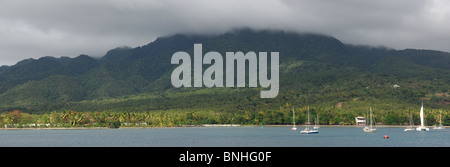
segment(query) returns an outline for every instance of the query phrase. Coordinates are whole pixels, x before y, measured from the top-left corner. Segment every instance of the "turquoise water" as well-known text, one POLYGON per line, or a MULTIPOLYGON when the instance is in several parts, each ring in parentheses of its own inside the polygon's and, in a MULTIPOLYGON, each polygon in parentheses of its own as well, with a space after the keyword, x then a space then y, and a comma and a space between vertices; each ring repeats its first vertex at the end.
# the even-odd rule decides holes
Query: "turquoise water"
POLYGON ((0 146, 3 147, 75 147, 147 147, 450 147, 450 129, 438 130, 430 129, 430 132, 404 132, 402 128, 378 128, 377 133, 364 133, 361 127, 323 127, 319 129, 319 134, 312 134, 310 135, 300 134, 301 127, 296 131, 291 131, 289 127, 191 127, 187 128, 158 128, 136 129, 98 129, 66 130, 46 130, 42 129, 30 130, 0 130, 0 146), (383 139, 383 135, 388 135, 391 139, 383 139))

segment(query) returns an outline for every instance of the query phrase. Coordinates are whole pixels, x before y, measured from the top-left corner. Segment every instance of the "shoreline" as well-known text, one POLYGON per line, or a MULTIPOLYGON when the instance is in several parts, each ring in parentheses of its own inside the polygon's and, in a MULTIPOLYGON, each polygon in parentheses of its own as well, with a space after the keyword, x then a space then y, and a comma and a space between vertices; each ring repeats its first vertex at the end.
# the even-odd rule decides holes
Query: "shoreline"
MULTIPOLYGON (((0 128, 0 130, 80 130, 87 129, 85 130, 92 129, 143 129, 164 128, 170 128, 203 127, 261 127, 258 125, 251 125, 229 124, 205 124, 203 125, 184 125, 180 126, 164 127, 127 127, 112 128, 106 127, 40 127, 12 128, 0 128)), ((358 128, 361 127, 365 127, 362 125, 320 125, 320 127, 344 127, 342 128, 354 127, 358 128)), ((378 125, 375 127, 386 128, 402 128, 409 127, 409 125, 378 125)), ((262 127, 291 127, 294 125, 265 125, 262 127)), ((296 125, 296 127, 305 127, 308 125, 296 125)), ((427 126, 425 127, 431 128, 435 127, 433 126, 427 126)), ((449 128, 450 128, 450 126, 444 126, 442 127, 449 128)), ((417 126, 413 126, 414 129, 417 126)))

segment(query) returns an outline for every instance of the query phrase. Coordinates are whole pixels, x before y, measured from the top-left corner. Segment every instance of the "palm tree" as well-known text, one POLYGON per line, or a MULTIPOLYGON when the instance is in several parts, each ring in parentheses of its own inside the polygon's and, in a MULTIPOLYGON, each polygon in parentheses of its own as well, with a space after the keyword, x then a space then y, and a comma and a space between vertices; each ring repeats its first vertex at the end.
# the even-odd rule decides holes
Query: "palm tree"
POLYGON ((4 122, 8 125, 13 125, 14 124, 14 120, 13 116, 9 115, 6 115, 4 119, 4 122))
POLYGON ((50 124, 55 124, 59 123, 61 117, 60 114, 55 111, 52 112, 52 114, 51 112, 49 117, 51 118, 49 118, 50 124))
POLYGON ((249 124, 249 120, 251 119, 250 112, 249 111, 245 111, 245 118, 244 116, 245 120, 246 118, 247 124, 249 124))
POLYGON ((70 114, 67 110, 66 112, 65 112, 61 115, 61 119, 65 122, 67 122, 69 120, 70 114))

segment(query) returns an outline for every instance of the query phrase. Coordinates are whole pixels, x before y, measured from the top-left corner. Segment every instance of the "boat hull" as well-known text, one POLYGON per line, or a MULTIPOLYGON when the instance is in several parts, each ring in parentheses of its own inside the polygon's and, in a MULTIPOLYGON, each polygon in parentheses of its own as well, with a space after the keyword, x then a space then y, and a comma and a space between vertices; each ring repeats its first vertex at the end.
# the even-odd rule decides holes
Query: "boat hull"
POLYGON ((364 132, 371 133, 376 132, 376 129, 363 129, 364 132))
POLYGON ((301 134, 315 134, 320 133, 316 130, 304 130, 299 133, 301 134))
POLYGON ((445 129, 445 127, 441 126, 436 126, 432 129, 439 130, 445 129))
POLYGON ((413 128, 405 128, 404 130, 405 132, 410 131, 415 131, 415 129, 413 128))
POLYGON ((367 127, 363 128, 363 131, 366 132, 371 133, 376 132, 376 129, 367 127))
POLYGON ((429 128, 421 126, 417 128, 416 127, 416 131, 429 131, 429 128))

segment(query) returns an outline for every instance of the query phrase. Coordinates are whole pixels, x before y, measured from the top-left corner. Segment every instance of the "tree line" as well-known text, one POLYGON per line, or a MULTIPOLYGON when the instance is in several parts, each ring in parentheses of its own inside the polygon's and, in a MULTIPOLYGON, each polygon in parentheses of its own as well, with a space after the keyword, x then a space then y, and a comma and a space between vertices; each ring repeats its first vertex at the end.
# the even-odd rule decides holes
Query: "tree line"
MULTIPOLYGON (((135 112, 112 112, 108 111, 96 112, 80 112, 69 110, 38 114, 36 113, 28 113, 17 110, 0 113, 0 125, 6 128, 13 128, 36 127, 46 128, 71 127, 108 127, 112 128, 127 127, 177 127, 187 125, 216 124, 265 125, 289 125, 293 124, 293 112, 295 112, 295 124, 302 125, 308 124, 307 117, 307 106, 294 106, 287 103, 276 110, 243 111, 235 112, 230 112, 207 110, 209 111, 197 110, 173 110, 157 111, 135 112)), ((345 110, 335 107, 330 107, 310 106, 310 124, 314 124, 317 116, 319 119, 319 124, 324 125, 354 125, 356 116, 366 116, 367 111, 353 111, 345 110)), ((388 111, 384 112, 375 110, 373 116, 376 123, 387 125, 409 125, 410 113, 412 113, 414 123, 419 125, 419 112, 408 110, 388 111)), ((439 114, 442 113, 442 117, 443 125, 450 125, 449 111, 441 109, 428 109, 425 113, 425 121, 428 126, 439 124, 439 114)))

